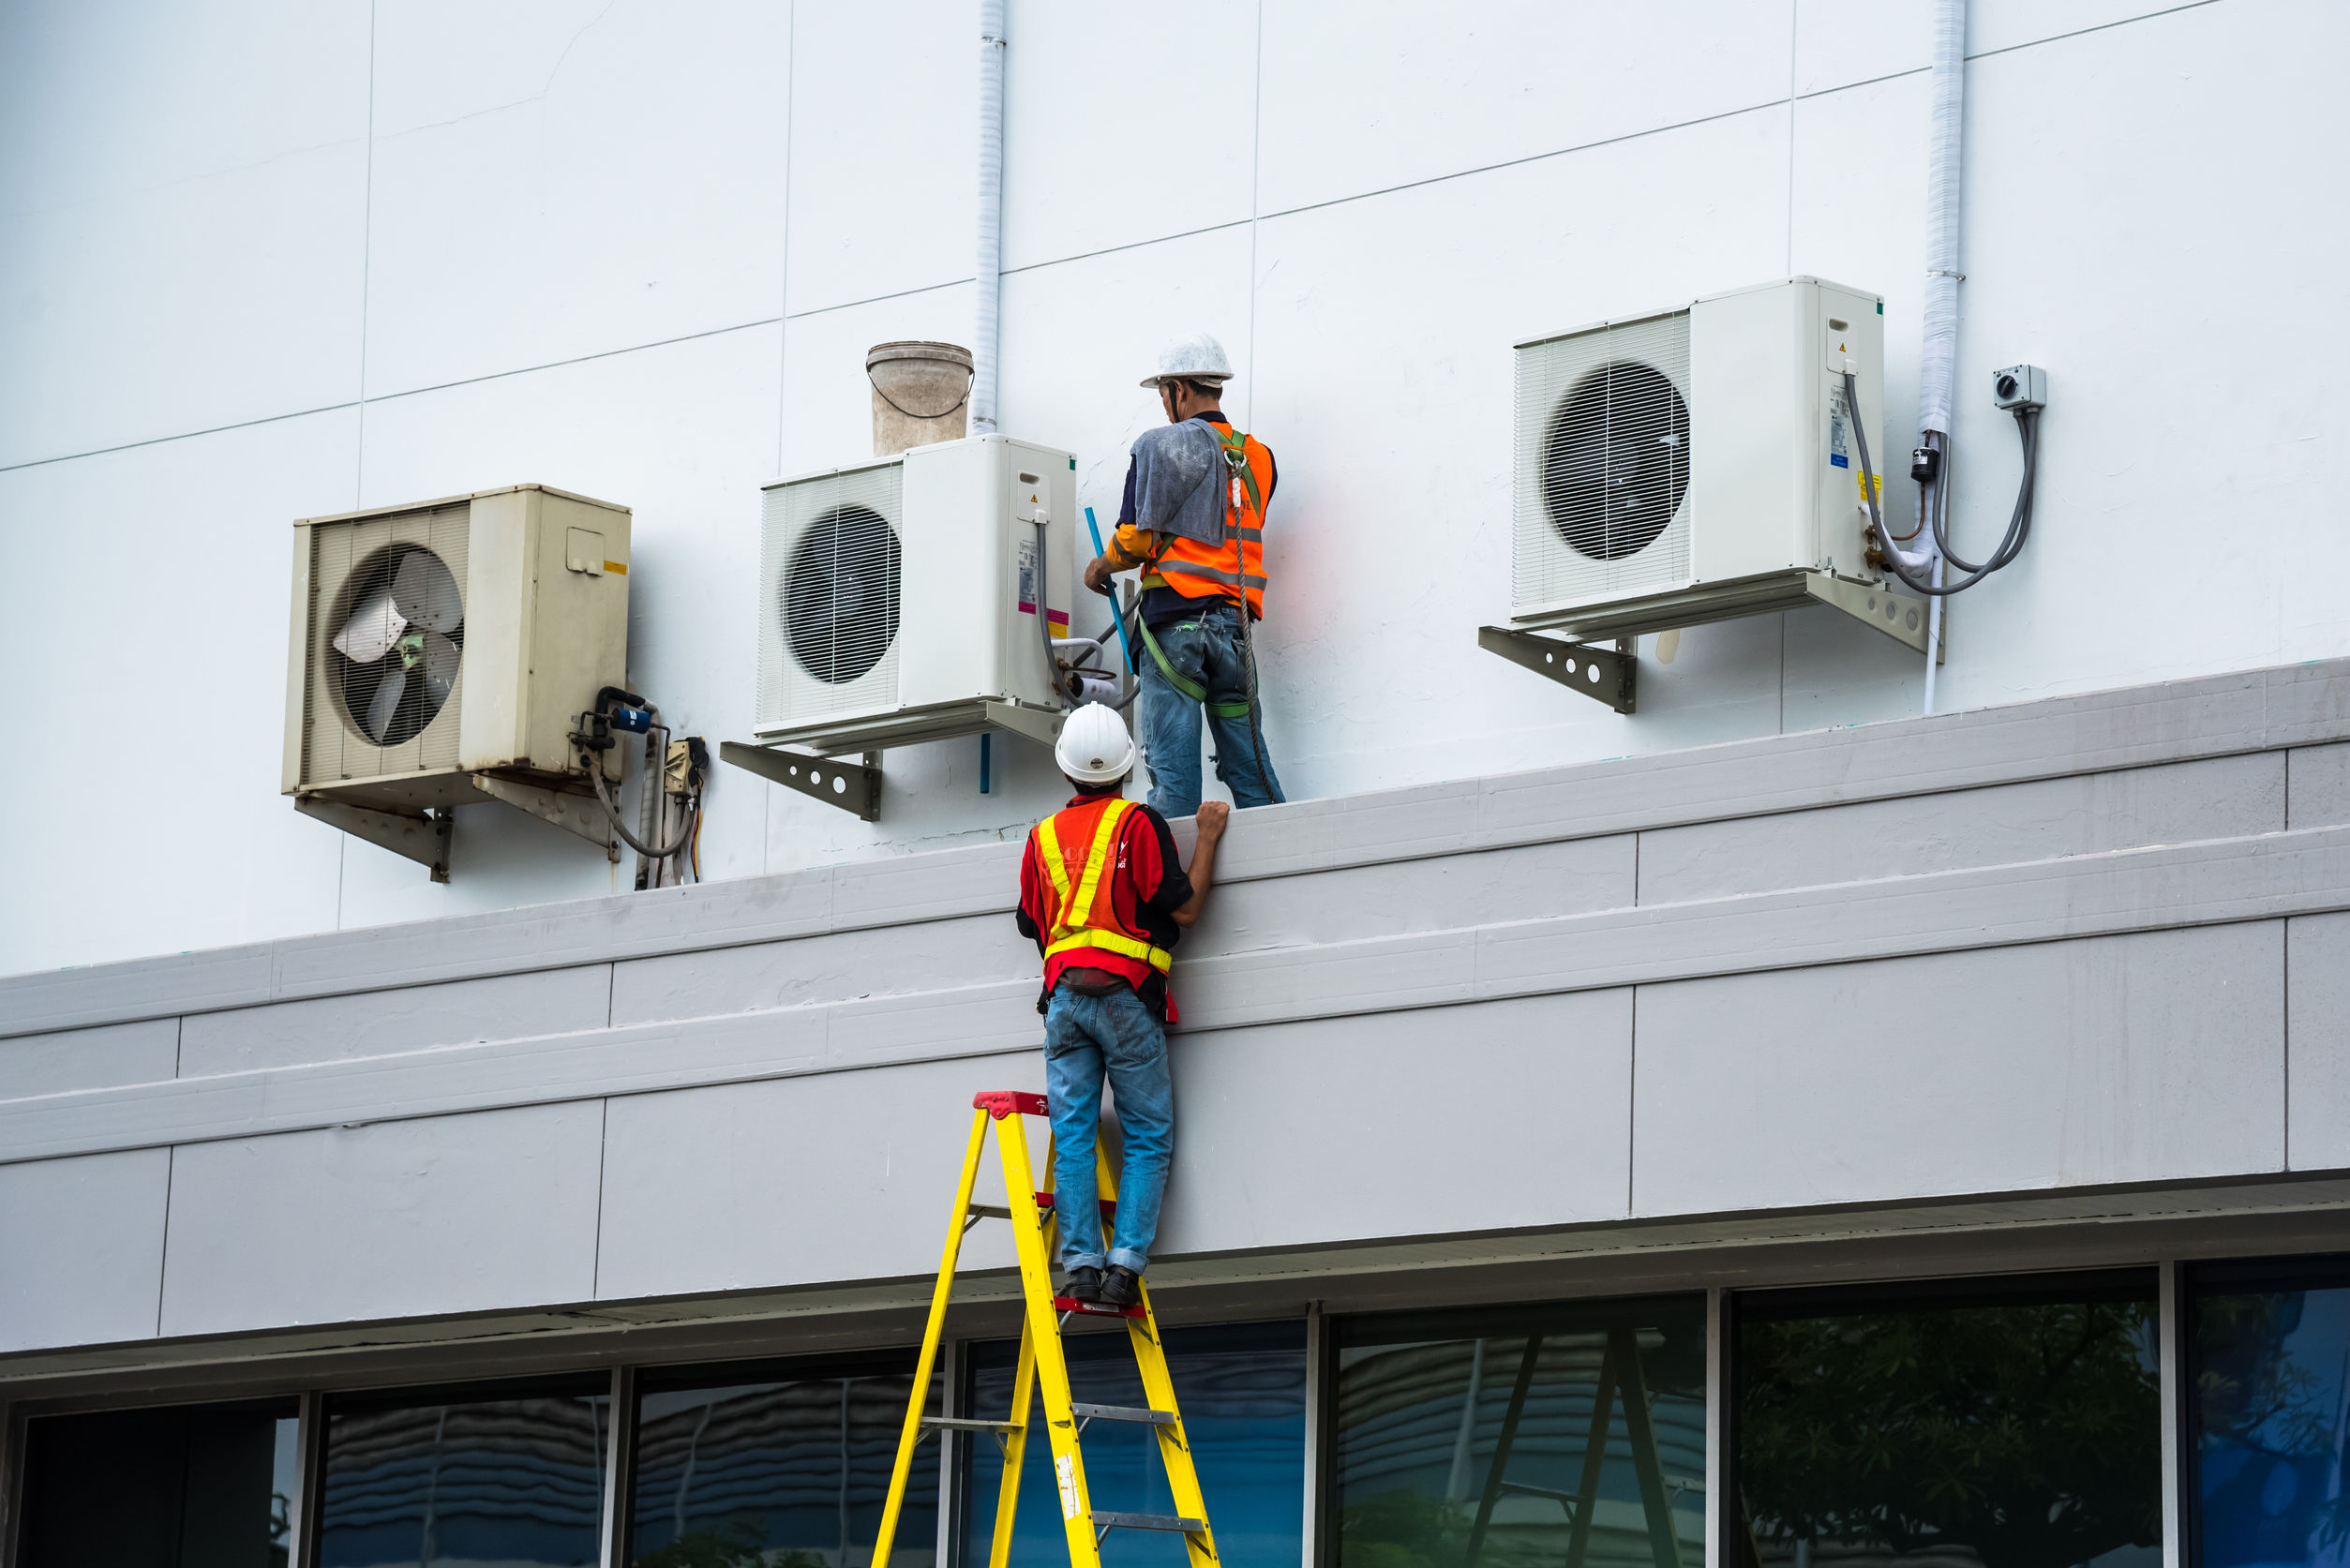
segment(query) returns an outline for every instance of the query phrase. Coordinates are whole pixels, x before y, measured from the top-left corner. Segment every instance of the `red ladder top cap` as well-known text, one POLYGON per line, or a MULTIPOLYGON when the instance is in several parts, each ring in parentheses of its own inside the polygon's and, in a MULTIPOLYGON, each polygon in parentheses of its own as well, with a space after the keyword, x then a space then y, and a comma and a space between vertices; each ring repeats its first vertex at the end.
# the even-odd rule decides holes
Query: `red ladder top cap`
POLYGON ((989 1112, 998 1121, 1012 1113, 1041 1116, 1050 1115, 1045 1096, 1013 1091, 984 1091, 974 1096, 973 1108, 989 1112))

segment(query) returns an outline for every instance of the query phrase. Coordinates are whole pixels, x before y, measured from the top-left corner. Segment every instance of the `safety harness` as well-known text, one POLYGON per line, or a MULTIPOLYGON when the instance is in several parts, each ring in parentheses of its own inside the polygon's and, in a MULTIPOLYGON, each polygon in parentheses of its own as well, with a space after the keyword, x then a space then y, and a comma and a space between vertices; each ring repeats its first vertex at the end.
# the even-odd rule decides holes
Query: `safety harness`
POLYGON ((1047 934, 1046 959, 1081 948, 1097 948, 1150 964, 1163 975, 1172 967, 1171 952, 1105 925, 1080 923, 1092 919, 1104 875, 1115 856, 1116 840, 1133 802, 1115 798, 1102 809, 1073 895, 1067 865, 1067 849, 1060 838, 1060 824, 1070 812, 1058 813, 1042 825, 1040 856, 1058 902, 1047 934))
MULTIPOLYGON (((1144 590, 1167 587, 1164 571, 1209 577, 1240 590, 1240 612, 1245 620, 1250 612, 1247 597, 1248 587, 1265 588, 1265 579, 1246 575, 1244 543, 1250 530, 1228 520, 1225 536, 1234 552, 1233 569, 1227 572, 1182 561, 1170 566, 1160 560, 1175 542, 1171 536, 1162 535, 1140 582, 1144 590)), ((1232 509, 1238 512, 1245 491, 1248 515, 1255 516, 1260 539, 1264 512, 1256 477, 1246 457, 1246 433, 1207 423, 1206 427, 1218 441, 1228 470, 1232 509)), ((1175 670, 1145 619, 1137 612, 1136 620, 1145 646, 1167 682, 1188 701, 1200 704, 1210 716, 1228 719, 1248 718, 1256 694, 1253 686, 1246 698, 1210 704, 1205 687, 1175 670)))

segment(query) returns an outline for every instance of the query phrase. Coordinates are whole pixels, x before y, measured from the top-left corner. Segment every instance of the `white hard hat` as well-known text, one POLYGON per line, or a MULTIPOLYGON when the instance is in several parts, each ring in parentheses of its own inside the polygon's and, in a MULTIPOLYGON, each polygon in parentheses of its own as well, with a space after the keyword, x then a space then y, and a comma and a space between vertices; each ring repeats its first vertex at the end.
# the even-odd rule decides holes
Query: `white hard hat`
POLYGON ((1170 340, 1159 351, 1157 373, 1145 378, 1139 384, 1151 389, 1169 380, 1195 380, 1219 383, 1232 379, 1234 373, 1221 344, 1212 336, 1204 332, 1190 332, 1170 340))
POLYGON ((1118 712, 1100 703, 1088 703, 1072 712, 1064 723, 1055 747, 1055 759, 1064 774, 1085 784, 1105 784, 1125 777, 1133 768, 1135 746, 1118 712))

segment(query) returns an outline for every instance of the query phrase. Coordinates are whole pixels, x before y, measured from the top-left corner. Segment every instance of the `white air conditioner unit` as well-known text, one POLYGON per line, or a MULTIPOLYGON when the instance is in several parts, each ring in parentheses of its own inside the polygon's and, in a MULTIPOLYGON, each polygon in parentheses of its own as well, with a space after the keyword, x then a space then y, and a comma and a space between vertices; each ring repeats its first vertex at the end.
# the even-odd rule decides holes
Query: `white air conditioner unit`
POLYGON ((1518 628, 1557 629, 1588 643, 1826 601, 1915 646, 1923 646, 1921 601, 1890 593, 1866 560, 1867 531, 1859 453, 1842 372, 1854 369, 1861 423, 1881 490, 1890 455, 1882 441, 1882 306, 1879 296, 1810 277, 1790 278, 1517 345, 1511 621, 1518 628))
MULTIPOLYGON (((625 685, 631 515, 627 509, 536 485, 296 521, 282 787, 302 811, 433 865, 436 879, 446 879, 446 822, 427 822, 427 810, 501 798, 610 847, 611 840, 570 737, 605 685, 625 685)), ((606 778, 620 779, 618 747, 603 754, 606 778)))
POLYGON ((760 592, 759 678, 754 733, 760 741, 834 755, 977 733, 997 724, 1004 711, 1031 715, 1042 725, 1063 708, 1043 638, 1065 638, 1076 590, 1074 459, 1070 454, 997 434, 921 446, 872 463, 776 482, 765 487, 760 592))

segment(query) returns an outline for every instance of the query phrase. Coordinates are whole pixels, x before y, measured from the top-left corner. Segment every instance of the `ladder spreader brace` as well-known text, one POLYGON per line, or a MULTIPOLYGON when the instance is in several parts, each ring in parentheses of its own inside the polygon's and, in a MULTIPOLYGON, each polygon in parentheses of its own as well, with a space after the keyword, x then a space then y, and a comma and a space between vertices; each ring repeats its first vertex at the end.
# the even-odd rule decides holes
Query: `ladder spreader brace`
MULTIPOLYGON (((1008 1090, 977 1094, 962 1172, 872 1561, 878 1568, 890 1561, 918 1443, 930 1433, 990 1432, 1004 1453, 989 1568, 1007 1568, 1031 1410, 1040 1392, 1071 1568, 1100 1568, 1100 1545, 1112 1529, 1131 1529, 1180 1532, 1190 1568, 1220 1568, 1216 1548, 1146 1285, 1135 1306, 1117 1309, 1055 1295, 1051 1276, 1055 1227, 1049 1140, 1044 1189, 1034 1181, 1024 1116, 1048 1114, 1045 1097, 1008 1090), (1008 1217, 1013 1230, 1024 1299, 1023 1334, 1007 1421, 924 1416, 962 1241, 979 1219, 1008 1217), (1176 1514, 1160 1516, 1092 1508, 1080 1442, 1085 1426, 1097 1420, 1147 1425, 1156 1435, 1176 1514), (1072 1315, 1123 1318, 1142 1378, 1147 1407, 1112 1406, 1073 1401, 1060 1335, 1072 1315), (971 1201, 990 1127, 994 1127, 1009 1205, 978 1205, 971 1201)), ((1105 1217, 1115 1206, 1115 1172, 1097 1145, 1097 1175, 1105 1217)))

